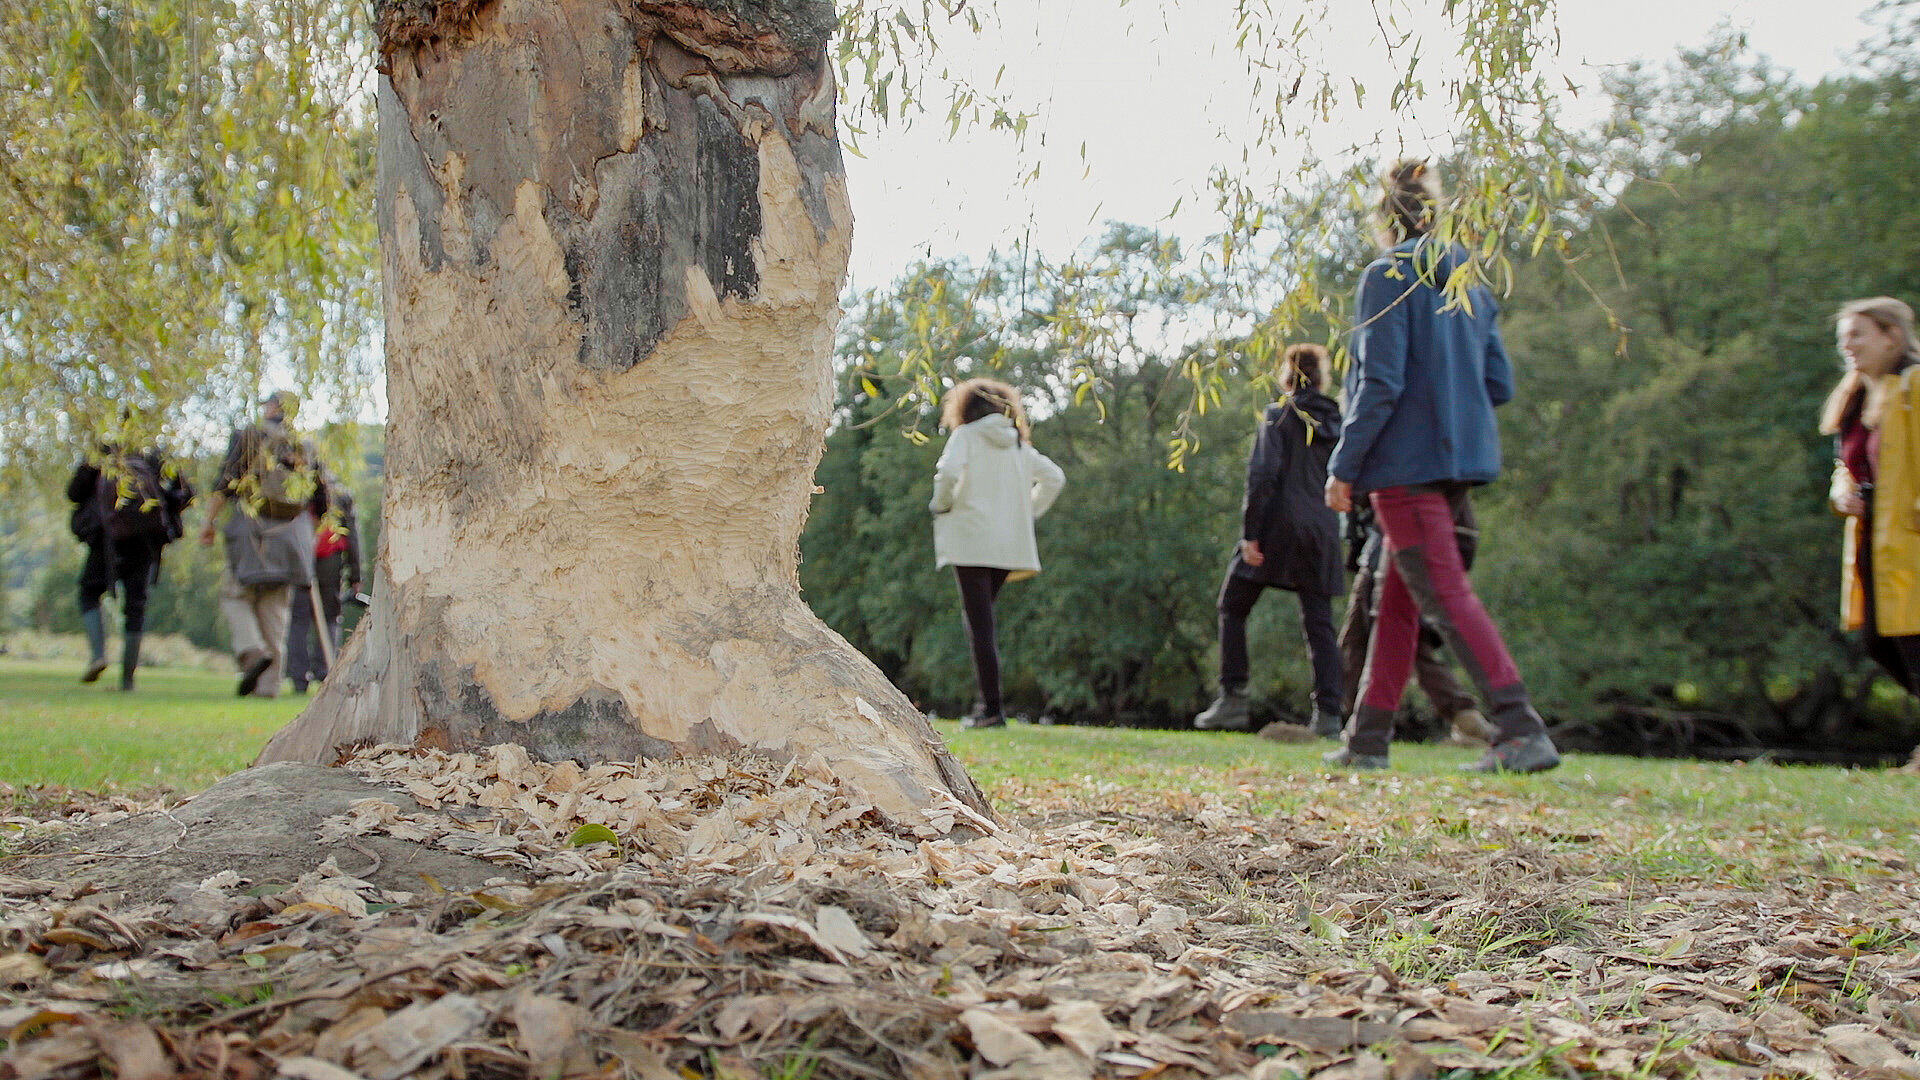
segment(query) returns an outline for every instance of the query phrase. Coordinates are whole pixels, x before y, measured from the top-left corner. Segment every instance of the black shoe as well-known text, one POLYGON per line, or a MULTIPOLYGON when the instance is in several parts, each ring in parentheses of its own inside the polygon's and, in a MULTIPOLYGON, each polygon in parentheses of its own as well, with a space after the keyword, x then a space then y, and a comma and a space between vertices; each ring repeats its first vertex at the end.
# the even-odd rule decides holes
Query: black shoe
POLYGON ((1321 711, 1316 714, 1312 727, 1313 733, 1322 738, 1333 740, 1340 740, 1345 725, 1342 718, 1338 713, 1321 711))
POLYGON ((1557 749, 1548 735, 1544 733, 1500 741, 1491 746, 1478 761, 1461 767, 1463 771, 1490 773, 1504 772, 1527 773, 1543 772, 1557 767, 1561 762, 1557 749))
POLYGON ((251 661, 245 661, 245 666, 237 688, 237 696, 245 697, 253 693, 262 677, 273 662, 271 654, 261 651, 256 653, 251 661))
POLYGON ((962 720, 961 724, 962 728, 971 730, 982 729, 1003 728, 1008 725, 1003 714, 998 712, 988 712, 984 706, 977 706, 971 714, 962 720))
POLYGON ((81 679, 82 683, 92 683, 98 680, 110 664, 105 657, 101 656, 91 660, 81 679))

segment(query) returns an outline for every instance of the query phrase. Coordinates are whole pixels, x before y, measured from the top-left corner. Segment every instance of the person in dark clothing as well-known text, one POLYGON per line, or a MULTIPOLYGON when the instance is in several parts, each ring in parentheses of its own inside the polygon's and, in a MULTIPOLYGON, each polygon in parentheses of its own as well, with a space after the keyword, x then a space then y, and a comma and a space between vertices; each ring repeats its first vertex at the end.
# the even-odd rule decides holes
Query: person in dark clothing
POLYGON ((122 455, 107 447, 101 465, 82 461, 71 476, 66 495, 75 506, 71 519, 72 532, 87 545, 88 553, 79 581, 79 606, 91 656, 80 681, 94 683, 109 666, 101 601, 106 592, 119 588, 124 623, 120 689, 134 690, 150 588, 157 582, 164 545, 184 534, 180 516, 195 496, 191 484, 152 450, 122 455))
POLYGON ((1340 729, 1341 660, 1332 619, 1332 599, 1343 589, 1339 518, 1321 499, 1328 459, 1341 433, 1341 409, 1325 392, 1330 376, 1330 359, 1324 347, 1300 343, 1287 349, 1281 381, 1285 397, 1267 408, 1249 456, 1241 538, 1230 560, 1217 602, 1220 655, 1219 692, 1213 703, 1193 719, 1199 729, 1244 729, 1249 721, 1247 618, 1265 588, 1294 591, 1298 599, 1314 681, 1313 730, 1332 737, 1340 729))
MULTIPOLYGON (((1359 695, 1378 598, 1378 586, 1385 540, 1368 506, 1359 503, 1348 516, 1364 540, 1349 564, 1355 575, 1339 637, 1344 675, 1341 716, 1351 716, 1359 695)), ((1484 749, 1495 733, 1469 693, 1461 687, 1443 651, 1445 639, 1431 623, 1422 620, 1414 668, 1415 679, 1437 713, 1449 726, 1448 745, 1484 749)), ((1462 498, 1455 506, 1454 533, 1460 549, 1463 570, 1471 570, 1479 535, 1470 498, 1462 498)))
POLYGON ((1328 764, 1359 769, 1386 768, 1396 712, 1414 661, 1423 616, 1441 631, 1474 680, 1497 728, 1497 739, 1470 771, 1538 772, 1558 766, 1560 757, 1502 638, 1468 580, 1454 531, 1458 505, 1473 485, 1491 482, 1500 472, 1499 433, 1493 410, 1513 396, 1513 370, 1498 330, 1498 304, 1490 290, 1479 284, 1450 299, 1446 285, 1466 257, 1464 249, 1432 236, 1440 194, 1436 178, 1424 161, 1401 161, 1389 171, 1380 208, 1388 251, 1364 270, 1355 310, 1354 365, 1345 429, 1329 464, 1325 496, 1328 507, 1350 512, 1356 492, 1369 498, 1385 539, 1387 566, 1356 709, 1345 730, 1344 747, 1325 756, 1328 764))
POLYGON ((344 580, 347 595, 359 593, 362 580, 361 550, 352 493, 322 466, 323 485, 309 506, 317 521, 315 549, 315 584, 329 647, 322 648, 317 638, 311 593, 293 597, 289 625, 287 673, 295 693, 306 693, 310 683, 324 681, 329 673, 329 654, 338 657, 344 580))

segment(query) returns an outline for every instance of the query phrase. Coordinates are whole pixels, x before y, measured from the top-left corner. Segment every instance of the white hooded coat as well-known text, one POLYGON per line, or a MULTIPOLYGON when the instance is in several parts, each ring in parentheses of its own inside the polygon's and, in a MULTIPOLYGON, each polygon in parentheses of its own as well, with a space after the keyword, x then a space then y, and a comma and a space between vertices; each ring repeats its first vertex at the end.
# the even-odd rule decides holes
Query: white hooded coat
POLYGON ((1058 465, 1021 440, 1010 417, 995 413, 956 428, 950 436, 937 465, 930 510, 934 513, 936 566, 982 566, 1032 574, 1040 569, 1033 523, 1048 511, 1066 481, 1058 465))

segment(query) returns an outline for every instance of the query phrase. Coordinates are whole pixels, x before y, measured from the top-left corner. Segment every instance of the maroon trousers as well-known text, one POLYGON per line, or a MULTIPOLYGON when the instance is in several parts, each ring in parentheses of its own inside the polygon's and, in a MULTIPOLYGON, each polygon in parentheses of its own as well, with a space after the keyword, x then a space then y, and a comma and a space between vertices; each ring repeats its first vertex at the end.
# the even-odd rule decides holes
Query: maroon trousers
POLYGON ((1455 537, 1452 501, 1468 497, 1468 485, 1451 483, 1382 489, 1369 496, 1386 543, 1386 565, 1367 660, 1346 745, 1355 753, 1387 755, 1396 711, 1416 660, 1422 614, 1441 632, 1489 706, 1501 740, 1545 733, 1545 726, 1533 708, 1521 677, 1494 623, 1471 588, 1455 537))

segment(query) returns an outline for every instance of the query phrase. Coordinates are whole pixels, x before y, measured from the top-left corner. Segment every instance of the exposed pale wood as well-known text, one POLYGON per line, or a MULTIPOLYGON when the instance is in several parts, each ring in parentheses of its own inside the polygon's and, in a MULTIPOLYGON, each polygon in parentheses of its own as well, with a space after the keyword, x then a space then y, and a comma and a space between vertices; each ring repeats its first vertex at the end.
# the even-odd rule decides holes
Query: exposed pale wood
POLYGON ((613 759, 746 748, 822 761, 892 813, 908 812, 949 791, 983 811, 981 796, 916 710, 876 668, 812 615, 798 593, 795 554, 831 404, 829 357, 852 226, 832 118, 833 84, 819 47, 790 72, 742 73, 737 49, 718 64, 688 47, 699 35, 663 33, 661 6, 606 0, 502 0, 473 12, 460 41, 390 49, 380 92, 389 404, 384 589, 333 680, 260 757, 329 762, 344 743, 422 738, 453 748, 514 741, 547 758, 613 759))

